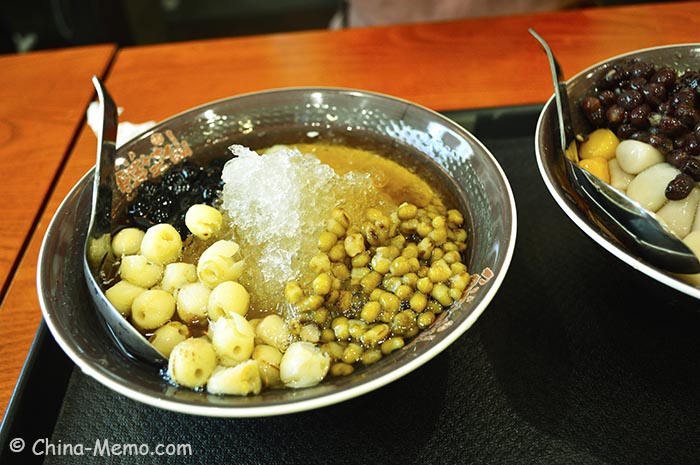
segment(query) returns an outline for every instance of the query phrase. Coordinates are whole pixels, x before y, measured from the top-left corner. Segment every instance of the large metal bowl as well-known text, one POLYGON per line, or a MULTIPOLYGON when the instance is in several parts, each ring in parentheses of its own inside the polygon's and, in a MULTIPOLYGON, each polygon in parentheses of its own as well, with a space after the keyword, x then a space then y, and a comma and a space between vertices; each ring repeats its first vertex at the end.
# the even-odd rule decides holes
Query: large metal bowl
POLYGON ((399 99, 363 91, 323 88, 297 88, 276 90, 239 96, 207 104, 170 118, 119 149, 118 155, 150 153, 151 141, 170 131, 180 141, 186 141, 194 152, 223 153, 231 143, 243 142, 253 146, 286 141, 328 132, 357 141, 373 141, 399 148, 406 147, 406 162, 418 168, 455 204, 465 212, 465 224, 470 238, 466 258, 473 280, 466 295, 441 314, 433 326, 421 333, 403 348, 373 365, 358 369, 350 376, 330 379, 312 388, 271 390, 249 397, 220 396, 174 387, 166 382, 157 368, 126 356, 118 347, 92 303, 81 272, 82 254, 90 207, 93 171, 88 172, 75 186, 56 212, 43 241, 38 266, 37 286, 44 317, 55 339, 72 360, 86 373, 108 387, 140 402, 175 411, 208 416, 241 417, 283 414, 320 407, 348 399, 378 388, 410 372, 437 355, 468 329, 485 309, 503 281, 513 253, 516 234, 516 211, 511 189, 503 172, 488 150, 471 134, 455 123, 433 111, 399 99))
MULTIPOLYGON (((556 121, 556 108, 553 95, 544 106, 536 126, 536 157, 541 175, 550 193, 562 209, 581 230, 606 250, 627 264, 658 281, 690 296, 700 298, 700 289, 690 284, 681 276, 672 274, 646 263, 613 238, 590 217, 587 212, 580 208, 572 196, 572 189, 563 171, 563 166, 557 152, 559 142, 556 121)), ((608 71, 616 62, 637 59, 649 62, 659 66, 670 66, 676 69, 692 68, 696 70, 700 69, 700 44, 684 44, 651 48, 635 51, 614 57, 596 64, 578 73, 567 81, 567 89, 572 103, 572 116, 575 128, 586 128, 592 130, 580 109, 579 104, 582 98, 593 94, 592 90, 596 81, 608 71)))

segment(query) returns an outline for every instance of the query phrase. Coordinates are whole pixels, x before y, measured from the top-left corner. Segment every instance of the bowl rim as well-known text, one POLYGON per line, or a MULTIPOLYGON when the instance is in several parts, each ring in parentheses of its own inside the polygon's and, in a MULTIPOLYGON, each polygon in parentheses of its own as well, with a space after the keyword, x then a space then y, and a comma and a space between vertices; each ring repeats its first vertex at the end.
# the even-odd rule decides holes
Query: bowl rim
MULTIPOLYGON (((535 147, 536 159, 541 177, 554 200, 570 219, 587 235, 594 241, 610 253, 631 267, 668 286, 696 299, 700 299, 700 289, 637 258, 621 246, 617 244, 587 222, 583 213, 578 207, 573 206, 567 200, 557 189, 558 183, 548 175, 544 162, 544 154, 541 150, 539 142, 543 128, 545 115, 553 106, 555 97, 553 93, 545 103, 538 117, 535 132, 535 147)), ((567 87, 575 80, 605 65, 642 53, 662 50, 682 48, 700 48, 700 43, 685 43, 643 48, 620 54, 598 62, 577 73, 566 81, 567 87)))
POLYGON ((136 401, 159 408, 185 414, 213 417, 261 417, 282 415, 320 408, 354 398, 382 387, 410 373, 442 352, 473 325, 489 304, 504 281, 514 254, 517 235, 517 211, 512 188, 501 166, 485 145, 466 129, 449 118, 433 110, 401 98, 375 92, 341 87, 326 87, 305 86, 301 87, 286 87, 235 95, 205 103, 168 117, 132 139, 140 138, 176 118, 228 100, 256 95, 298 91, 330 91, 373 96, 399 102, 429 113, 449 126, 472 144, 477 146, 490 160, 504 186, 511 218, 510 229, 506 231, 503 259, 498 269, 492 269, 494 273, 490 287, 482 291, 484 295, 464 321, 452 329, 446 336, 422 353, 408 362, 398 366, 372 380, 355 385, 348 388, 311 398, 257 406, 225 406, 206 404, 192 404, 143 392, 132 386, 121 383, 109 376, 109 370, 100 369, 82 358, 79 349, 64 339, 46 300, 41 278, 41 271, 46 260, 50 233, 56 226, 60 214, 76 196, 89 187, 89 182, 94 173, 94 167, 86 172, 63 199, 54 214, 48 226, 39 251, 36 281, 38 297, 43 316, 49 330, 60 347, 84 373, 110 389, 136 401))

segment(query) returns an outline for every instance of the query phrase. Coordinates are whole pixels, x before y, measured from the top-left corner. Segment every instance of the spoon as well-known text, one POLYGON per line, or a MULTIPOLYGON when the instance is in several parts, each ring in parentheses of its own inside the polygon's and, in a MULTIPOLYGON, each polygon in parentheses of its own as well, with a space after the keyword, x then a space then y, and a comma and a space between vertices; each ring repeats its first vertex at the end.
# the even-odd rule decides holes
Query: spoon
POLYGON ((146 338, 131 325, 107 299, 99 283, 103 280, 100 271, 105 261, 113 259, 111 245, 113 193, 115 186, 115 165, 118 116, 116 105, 99 79, 94 75, 92 80, 97 92, 102 120, 96 129, 98 142, 92 197, 92 208, 85 249, 83 267, 89 291, 95 305, 107 324, 121 350, 130 357, 135 357, 154 364, 163 365, 167 363, 167 358, 148 342, 146 338))
MULTIPOLYGON (((645 209, 638 203, 613 187, 580 167, 567 156, 567 148, 571 142, 575 142, 575 132, 573 128, 569 97, 561 68, 546 41, 533 30, 528 30, 542 46, 547 55, 552 75, 557 113, 557 120, 560 139, 559 153, 564 160, 565 169, 573 188, 580 196, 580 201, 593 220, 605 227, 612 236, 642 259, 659 268, 670 272, 687 274, 700 272, 700 262, 694 254, 669 228, 659 221, 655 215, 645 209)), ((573 156, 577 159, 574 149, 573 156)))

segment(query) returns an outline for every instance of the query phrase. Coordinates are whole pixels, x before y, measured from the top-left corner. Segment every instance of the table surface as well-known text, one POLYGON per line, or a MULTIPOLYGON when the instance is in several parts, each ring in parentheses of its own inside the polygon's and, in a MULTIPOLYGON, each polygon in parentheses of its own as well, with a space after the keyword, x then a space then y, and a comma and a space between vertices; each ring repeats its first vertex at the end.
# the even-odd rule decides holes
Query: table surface
POLYGON ((698 2, 664 4, 584 9, 552 13, 337 31, 314 31, 125 48, 116 51, 109 45, 0 57, 0 102, 0 188, 4 195, 0 240, 0 284, 7 283, 0 310, 0 413, 5 411, 41 317, 35 283, 36 264, 41 241, 53 213, 72 186, 94 163, 95 138, 82 117, 92 94, 89 78, 93 73, 104 77, 111 94, 123 111, 122 121, 138 122, 159 120, 194 106, 236 94, 286 86, 336 86, 376 91, 407 99, 439 111, 544 103, 553 91, 544 53, 527 31, 530 26, 549 42, 568 76, 610 56, 645 47, 697 41, 700 19, 697 14, 698 2), (42 117, 31 111, 41 105, 45 108, 42 117))

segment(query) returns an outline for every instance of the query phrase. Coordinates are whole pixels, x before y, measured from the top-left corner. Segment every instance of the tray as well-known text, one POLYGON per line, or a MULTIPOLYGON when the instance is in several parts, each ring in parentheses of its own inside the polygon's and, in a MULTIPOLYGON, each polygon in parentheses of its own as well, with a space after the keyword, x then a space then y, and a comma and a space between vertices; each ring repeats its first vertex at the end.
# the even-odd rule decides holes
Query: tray
POLYGON ((700 315, 698 301, 659 284, 608 254, 574 226, 552 200, 538 174, 534 156, 534 128, 541 105, 445 113, 478 136, 502 164, 513 188, 518 210, 519 230, 514 259, 501 290, 474 326, 443 353, 413 373, 376 391, 337 405, 304 413, 258 419, 214 419, 189 416, 147 407, 113 392, 79 372, 62 353, 43 324, 40 328, 0 431, 0 463, 184 463, 253 463, 286 464, 309 463, 541 463, 594 464, 697 463, 700 440, 700 315), (76 456, 76 444, 92 448, 97 440, 155 450, 157 445, 188 444, 183 456, 117 455, 94 457, 91 451, 76 456), (10 439, 19 437, 31 446, 35 441, 73 447, 73 454, 34 456, 29 450, 14 454, 7 449, 10 439))

